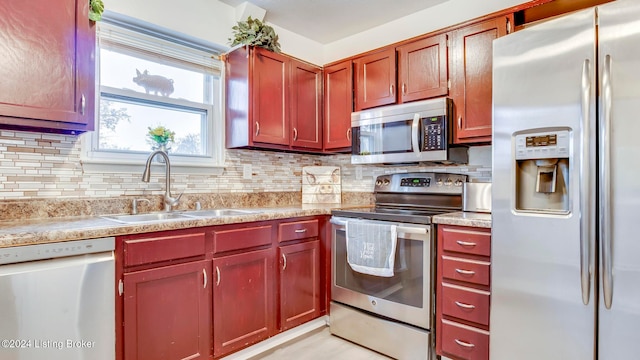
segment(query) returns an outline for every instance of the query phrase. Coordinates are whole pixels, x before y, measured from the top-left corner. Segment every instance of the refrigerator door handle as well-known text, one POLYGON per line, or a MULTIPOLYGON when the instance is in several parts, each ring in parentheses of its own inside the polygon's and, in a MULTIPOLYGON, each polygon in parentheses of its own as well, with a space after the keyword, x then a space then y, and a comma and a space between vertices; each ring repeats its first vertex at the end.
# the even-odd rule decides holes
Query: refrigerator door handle
POLYGON ((610 309, 612 305, 613 287, 612 261, 611 223, 610 200, 610 169, 611 157, 609 136, 611 127, 612 97, 611 74, 612 59, 610 55, 604 56, 604 66, 602 78, 602 86, 603 118, 600 124, 600 180, 600 234, 602 250, 602 256, 604 304, 607 309, 610 309))
POLYGON ((580 198, 580 267, 582 299, 584 305, 588 305, 590 300, 590 275, 591 271, 590 256, 590 246, 592 233, 590 219, 592 199, 590 187, 590 167, 589 165, 591 157, 590 135, 591 131, 590 126, 590 109, 591 87, 591 65, 589 59, 585 59, 583 65, 581 86, 582 90, 581 95, 582 127, 581 136, 581 153, 579 166, 580 168, 580 194, 589 194, 580 198))

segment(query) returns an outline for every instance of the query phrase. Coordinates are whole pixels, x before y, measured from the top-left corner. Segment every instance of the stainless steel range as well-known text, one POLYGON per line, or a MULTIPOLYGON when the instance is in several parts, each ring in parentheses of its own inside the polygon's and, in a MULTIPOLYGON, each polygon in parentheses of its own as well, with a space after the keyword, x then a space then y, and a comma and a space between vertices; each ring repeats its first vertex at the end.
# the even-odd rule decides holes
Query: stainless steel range
MULTIPOLYGON (((375 207, 332 211, 332 277, 330 317, 331 333, 398 359, 435 359, 433 340, 433 329, 435 310, 434 300, 435 244, 431 219, 433 215, 462 210, 462 184, 468 180, 466 175, 418 172, 378 176, 375 185, 375 207), (386 264, 392 268, 389 274, 381 276, 354 270, 360 267, 353 265, 353 252, 362 250, 353 233, 357 229, 366 229, 369 224, 377 229, 388 229, 395 244, 386 264)), ((380 233, 375 233, 371 238, 380 241, 380 233)), ((366 235, 364 241, 364 250, 370 250, 367 243, 366 235)))

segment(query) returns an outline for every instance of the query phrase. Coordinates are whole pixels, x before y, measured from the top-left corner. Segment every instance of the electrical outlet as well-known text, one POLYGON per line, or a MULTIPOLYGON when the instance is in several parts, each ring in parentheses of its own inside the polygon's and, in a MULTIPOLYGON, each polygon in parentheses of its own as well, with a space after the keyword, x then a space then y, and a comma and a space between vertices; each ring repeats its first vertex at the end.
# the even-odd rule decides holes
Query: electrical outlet
POLYGON ((355 179, 358 180, 362 180, 362 167, 360 166, 356 166, 355 169, 355 179))
POLYGON ((252 179, 252 165, 250 164, 244 164, 243 167, 243 179, 247 179, 248 180, 252 179))

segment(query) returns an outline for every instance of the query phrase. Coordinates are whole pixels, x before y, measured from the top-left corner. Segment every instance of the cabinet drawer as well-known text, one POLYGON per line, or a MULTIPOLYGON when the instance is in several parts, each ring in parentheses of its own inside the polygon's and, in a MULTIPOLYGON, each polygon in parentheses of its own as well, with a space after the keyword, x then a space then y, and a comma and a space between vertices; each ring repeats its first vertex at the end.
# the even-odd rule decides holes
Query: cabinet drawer
POLYGON ((198 233, 196 234, 151 237, 140 239, 132 239, 124 241, 124 266, 132 266, 185 258, 200 256, 205 254, 205 233, 198 233))
POLYGON ((318 235, 318 220, 313 220, 303 221, 289 222, 280 224, 278 233, 279 235, 278 241, 281 242, 300 239, 306 238, 317 237, 318 235))
POLYGON ((267 225, 261 226, 225 230, 213 230, 214 253, 219 253, 229 251, 261 246, 271 244, 271 237, 272 225, 267 225))
POLYGON ((469 289, 468 290, 461 288, 453 287, 443 284, 442 289, 442 314, 473 322, 484 325, 489 325, 490 296, 488 292, 469 289))
POLYGON ((442 352, 459 357, 466 360, 485 360, 489 359, 489 336, 488 332, 478 329, 457 324, 443 320, 442 329, 442 352))
POLYGON ((491 246, 491 236, 490 232, 486 232, 467 230, 462 230, 449 227, 445 227, 442 232, 443 236, 443 249, 447 251, 471 254, 485 256, 490 256, 491 246))
POLYGON ((442 277, 446 279, 457 280, 480 285, 489 286, 490 282, 490 262, 470 261, 443 256, 442 259, 442 277))

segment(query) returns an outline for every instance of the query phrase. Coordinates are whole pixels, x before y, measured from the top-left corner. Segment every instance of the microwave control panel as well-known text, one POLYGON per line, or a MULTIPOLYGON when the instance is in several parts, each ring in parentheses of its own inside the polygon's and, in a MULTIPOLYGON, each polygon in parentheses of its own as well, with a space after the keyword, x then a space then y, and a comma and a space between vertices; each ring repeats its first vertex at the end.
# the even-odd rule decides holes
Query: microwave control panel
POLYGON ((447 146, 447 139, 446 116, 430 116, 422 119, 423 134, 422 151, 439 150, 446 150, 447 146))

